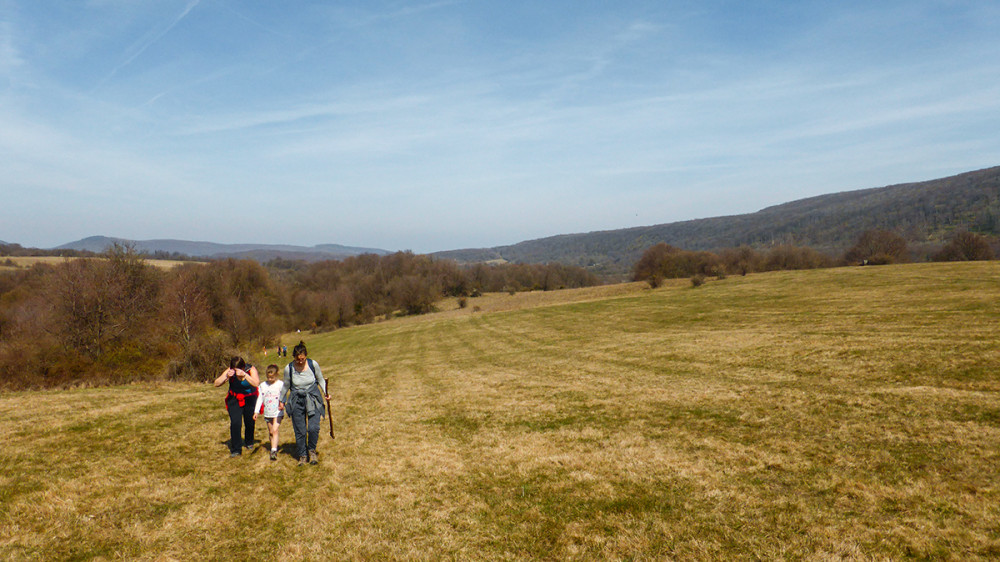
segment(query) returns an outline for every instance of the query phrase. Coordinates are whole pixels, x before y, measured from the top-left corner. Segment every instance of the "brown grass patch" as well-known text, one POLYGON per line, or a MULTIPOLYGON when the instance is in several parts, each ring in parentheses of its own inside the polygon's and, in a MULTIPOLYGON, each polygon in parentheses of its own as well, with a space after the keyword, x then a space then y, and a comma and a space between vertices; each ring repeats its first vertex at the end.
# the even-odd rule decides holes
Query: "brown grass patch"
MULTIPOLYGON (((18 268, 27 268, 39 263, 54 265, 59 264, 72 259, 105 259, 103 258, 72 258, 56 256, 16 256, 12 257, 0 257, 0 270, 14 270, 18 268), (13 266, 7 264, 9 259, 13 266)), ((169 269, 189 262, 174 260, 158 260, 148 259, 145 263, 163 269, 169 269)))

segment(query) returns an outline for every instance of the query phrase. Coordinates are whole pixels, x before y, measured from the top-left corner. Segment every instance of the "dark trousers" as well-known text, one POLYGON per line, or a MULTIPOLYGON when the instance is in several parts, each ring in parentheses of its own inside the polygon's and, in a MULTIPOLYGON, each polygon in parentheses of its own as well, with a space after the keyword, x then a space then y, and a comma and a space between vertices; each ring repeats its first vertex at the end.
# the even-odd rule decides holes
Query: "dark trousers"
POLYGON ((237 453, 241 452, 241 448, 245 442, 248 446, 253 443, 255 424, 253 417, 256 400, 256 396, 250 396, 245 398, 244 407, 239 405, 237 397, 231 396, 226 399, 227 409, 230 419, 230 430, 231 438, 229 447, 231 453, 237 453), (245 438, 241 437, 241 426, 245 426, 245 438))
POLYGON ((315 410, 312 416, 307 416, 304 404, 300 404, 289 413, 293 427, 296 441, 297 457, 302 457, 306 456, 308 450, 316 450, 320 430, 321 410, 315 410))

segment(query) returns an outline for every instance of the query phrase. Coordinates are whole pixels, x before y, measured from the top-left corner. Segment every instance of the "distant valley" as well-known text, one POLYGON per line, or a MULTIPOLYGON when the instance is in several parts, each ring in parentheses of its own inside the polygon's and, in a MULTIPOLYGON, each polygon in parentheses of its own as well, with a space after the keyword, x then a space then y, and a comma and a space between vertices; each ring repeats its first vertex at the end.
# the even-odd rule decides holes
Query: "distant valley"
MULTIPOLYGON (((612 276, 626 274, 646 249, 661 242, 688 250, 715 250, 743 245, 761 249, 781 244, 806 246, 832 254, 839 254, 852 245, 863 231, 876 228, 897 231, 916 247, 937 248, 955 231, 966 230, 994 236, 1000 234, 1000 166, 935 180, 822 195, 766 208, 758 212, 615 230, 561 235, 526 241, 507 246, 440 251, 430 255, 466 263, 498 261, 522 263, 558 263, 581 266, 600 274, 612 276)), ((132 241, 139 250, 152 254, 177 254, 202 258, 246 258, 265 262, 276 258, 311 261, 341 259, 366 253, 385 255, 392 252, 383 249, 324 244, 311 247, 261 244, 223 244, 177 240, 132 241)), ((97 236, 62 245, 57 248, 101 252, 119 239, 97 236)))
POLYGON ((59 246, 54 249, 82 250, 96 252, 102 252, 115 243, 133 243, 138 251, 153 254, 161 253, 171 255, 175 254, 200 258, 228 258, 253 259, 264 262, 277 258, 316 261, 344 258, 364 254, 388 255, 390 251, 381 249, 343 246, 336 244, 326 244, 310 247, 290 245, 256 244, 223 244, 208 242, 165 239, 134 241, 103 236, 94 236, 59 246))

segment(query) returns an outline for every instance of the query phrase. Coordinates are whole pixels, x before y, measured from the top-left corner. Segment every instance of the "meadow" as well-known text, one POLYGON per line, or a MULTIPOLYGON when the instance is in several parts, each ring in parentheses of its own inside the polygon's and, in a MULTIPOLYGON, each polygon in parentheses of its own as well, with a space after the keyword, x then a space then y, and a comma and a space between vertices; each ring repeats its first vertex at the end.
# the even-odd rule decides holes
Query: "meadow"
MULTIPOLYGON (((448 300, 437 314, 395 319, 302 338, 330 380, 336 439, 322 423, 319 466, 295 466, 290 426, 283 427, 280 460, 271 463, 265 449, 230 460, 223 390, 200 384, 165 383, 3 395, 0 408, 13 418, 0 427, 0 557, 21 560, 207 559, 580 560, 780 560, 995 559, 1000 549, 1000 262, 920 264, 779 272, 710 280, 700 288, 679 280, 653 290, 640 284, 474 298, 465 309, 448 300)), ((266 427, 258 423, 257 439, 266 439, 266 427)))
MULTIPOLYGON (((40 263, 52 265, 60 264, 72 259, 104 259, 102 258, 71 258, 56 256, 5 256, 0 259, 0 272, 5 271, 14 271, 20 268, 29 268, 35 264, 40 263)), ((147 264, 152 265, 161 269, 169 269, 188 262, 173 260, 152 260, 146 260, 147 264)))

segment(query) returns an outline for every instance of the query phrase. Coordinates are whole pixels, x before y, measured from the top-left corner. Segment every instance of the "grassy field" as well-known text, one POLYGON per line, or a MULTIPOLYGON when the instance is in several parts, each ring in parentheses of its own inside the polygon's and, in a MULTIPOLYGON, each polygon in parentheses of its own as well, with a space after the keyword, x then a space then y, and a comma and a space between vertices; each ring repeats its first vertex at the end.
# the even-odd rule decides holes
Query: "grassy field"
MULTIPOLYGON (((56 256, 30 256, 32 257, 19 256, 9 257, 5 256, 0 258, 0 271, 13 271, 19 268, 26 268, 38 263, 45 263, 54 265, 65 262, 70 259, 102 259, 100 258, 71 258, 56 256)), ((146 263, 162 269, 169 269, 188 262, 173 260, 146 260, 146 263)))
POLYGON ((12 559, 428 559, 481 560, 566 559, 959 560, 1000 558, 1000 262, 910 265, 761 274, 710 281, 698 289, 683 280, 652 291, 636 284, 571 291, 471 299, 465 310, 446 303, 439 314, 393 320, 304 338, 331 381, 336 439, 321 434, 319 466, 295 466, 290 426, 283 429, 280 461, 269 462, 265 449, 233 460, 227 454, 228 425, 220 389, 190 383, 4 395, 0 407, 14 416, 0 431, 0 556, 12 559))

